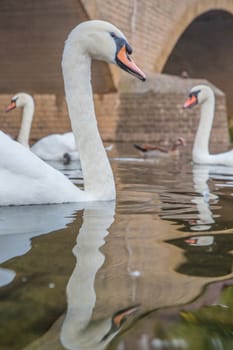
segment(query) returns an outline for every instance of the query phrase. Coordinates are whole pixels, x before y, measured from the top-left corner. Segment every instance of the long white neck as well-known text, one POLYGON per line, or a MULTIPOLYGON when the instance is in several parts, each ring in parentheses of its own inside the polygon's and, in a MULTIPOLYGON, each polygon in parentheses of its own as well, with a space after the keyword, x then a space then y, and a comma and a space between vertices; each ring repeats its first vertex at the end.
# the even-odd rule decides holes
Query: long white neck
POLYGON ((72 45, 72 42, 67 42, 64 49, 62 65, 66 96, 69 114, 73 131, 79 151, 84 180, 84 187, 86 192, 92 195, 95 200, 111 200, 115 199, 115 185, 111 167, 98 131, 94 108, 91 81, 91 57, 78 48, 78 43, 72 45))
POLYGON ((209 156, 209 140, 214 116, 215 104, 215 98, 213 93, 209 92, 208 98, 206 100, 201 106, 201 113, 200 120, 197 132, 195 137, 193 149, 193 157, 194 159, 200 156, 204 157, 205 156, 209 156))
POLYGON ((201 228, 202 230, 206 230, 211 228, 210 224, 214 223, 215 221, 213 217, 213 214, 211 210, 209 201, 212 196, 209 189, 208 182, 210 176, 209 173, 210 169, 209 166, 203 165, 194 165, 193 170, 193 182, 195 191, 198 195, 193 197, 192 202, 196 204, 198 215, 199 220, 197 221, 197 225, 202 225, 201 228))
POLYGON ((28 99, 23 108, 22 120, 21 125, 17 139, 19 143, 20 143, 26 147, 29 147, 29 140, 31 128, 32 121, 34 114, 34 104, 33 99, 28 99))

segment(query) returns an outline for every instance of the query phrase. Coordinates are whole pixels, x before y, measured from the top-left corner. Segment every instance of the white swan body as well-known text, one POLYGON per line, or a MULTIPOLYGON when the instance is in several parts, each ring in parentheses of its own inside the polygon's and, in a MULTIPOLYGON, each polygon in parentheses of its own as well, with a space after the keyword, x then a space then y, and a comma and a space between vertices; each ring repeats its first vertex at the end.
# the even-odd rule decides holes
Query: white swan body
POLYGON ((48 160, 63 161, 64 155, 65 153, 69 153, 73 160, 79 160, 79 154, 76 149, 75 140, 74 136, 72 132, 68 132, 63 134, 54 134, 46 136, 37 141, 36 143, 31 146, 31 151, 39 157, 44 160, 48 160))
POLYGON ((11 205, 53 203, 57 203, 81 201, 95 200, 84 191, 82 191, 78 188, 63 174, 47 164, 22 145, 12 139, 2 132, 0 132, 0 149, 5 151, 1 151, 0 166, 0 205, 11 205))
MULTIPOLYGON (((75 160, 79 159, 79 154, 77 150, 74 136, 72 132, 68 132, 63 134, 54 134, 43 137, 31 146, 31 151, 39 157, 44 160, 49 161, 53 160, 56 161, 63 161, 65 153, 68 153, 71 159, 75 160)), ((30 147, 29 142, 31 127, 34 115, 35 107, 34 101, 31 95, 23 92, 19 92, 13 96, 9 105, 6 110, 7 112, 12 110, 16 108, 22 108, 22 121, 17 140, 26 147, 30 147)))
POLYGON ((132 51, 124 36, 115 26, 103 21, 89 21, 80 24, 71 32, 65 45, 62 63, 65 90, 71 123, 80 154, 80 158, 84 181, 84 191, 80 190, 74 185, 60 172, 46 164, 28 149, 1 132, 0 137, 0 205, 18 205, 75 202, 105 200, 115 200, 115 185, 111 167, 99 134, 95 117, 90 77, 91 67, 91 58, 100 59, 114 63, 141 79, 145 81, 145 75, 128 56, 132 51))
POLYGON ((229 166, 233 166, 233 150, 217 154, 209 154, 209 139, 214 117, 215 103, 215 99, 213 91, 209 86, 205 85, 197 85, 191 89, 189 97, 185 103, 183 108, 189 108, 197 104, 201 104, 201 113, 200 120, 197 132, 195 137, 192 154, 192 158, 194 163, 203 164, 212 164, 229 166))

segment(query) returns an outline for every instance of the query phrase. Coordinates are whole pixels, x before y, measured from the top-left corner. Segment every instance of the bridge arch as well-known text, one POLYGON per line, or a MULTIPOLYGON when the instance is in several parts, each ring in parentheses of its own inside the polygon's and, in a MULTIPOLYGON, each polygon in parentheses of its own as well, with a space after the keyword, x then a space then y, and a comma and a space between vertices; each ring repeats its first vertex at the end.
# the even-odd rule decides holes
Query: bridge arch
MULTIPOLYGON (((23 0, 2 0, 0 7, 0 42, 1 64, 0 70, 1 76, 0 87, 1 105, 6 105, 11 94, 20 90, 24 90, 34 95, 37 104, 35 120, 33 124, 32 136, 33 140, 45 135, 50 131, 59 132, 70 128, 64 101, 64 91, 60 64, 63 45, 69 31, 78 23, 84 20, 97 18, 110 21, 118 26, 126 35, 134 49, 134 57, 137 63, 149 77, 154 73, 168 73, 178 75, 182 72, 171 63, 178 51, 179 43, 183 41, 187 43, 187 31, 192 31, 199 18, 214 11, 221 12, 233 17, 233 0, 191 0, 187 1, 171 0, 132 0, 128 1, 120 0, 116 4, 116 0, 49 0, 33 1, 23 0)), ((96 110, 100 126, 106 133, 107 137, 114 139, 120 116, 119 108, 121 96, 122 79, 130 77, 113 66, 100 62, 93 66, 93 79, 95 96, 97 100, 96 110)), ((206 78, 222 89, 228 97, 228 109, 231 101, 229 89, 218 80, 214 80, 212 72, 205 71, 200 77, 200 71, 194 71, 194 63, 190 73, 191 77, 206 78)), ((2 112, 0 116, 0 123, 4 130, 15 136, 20 120, 6 119, 2 112)), ((180 67, 184 70, 184 63, 191 62, 191 58, 184 54, 187 62, 182 61, 180 67)), ((229 73, 229 67, 227 72, 228 78, 233 75, 229 73)), ((233 115, 233 105, 230 113, 233 115)))
POLYGON ((233 2, 230 0, 199 0, 190 2, 183 8, 179 11, 176 12, 178 13, 177 20, 173 22, 173 25, 164 37, 162 49, 156 58, 155 71, 162 72, 164 66, 167 60, 179 39, 185 31, 195 20, 198 17, 209 11, 217 10, 224 11, 228 12, 233 15, 233 2))
POLYGON ((162 73, 178 75, 185 75, 191 78, 204 78, 216 85, 226 93, 227 105, 230 127, 233 123, 233 92, 232 88, 233 68, 233 47, 232 43, 233 21, 233 7, 232 2, 228 8, 223 10, 222 7, 216 8, 203 12, 199 10, 199 15, 193 19, 182 33, 170 52, 161 69, 162 73))

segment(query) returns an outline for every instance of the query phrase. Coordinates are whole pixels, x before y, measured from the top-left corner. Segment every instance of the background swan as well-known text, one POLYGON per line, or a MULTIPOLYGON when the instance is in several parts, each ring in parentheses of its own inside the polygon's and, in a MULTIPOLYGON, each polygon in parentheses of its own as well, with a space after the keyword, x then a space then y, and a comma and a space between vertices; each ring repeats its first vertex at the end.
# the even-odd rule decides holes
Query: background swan
POLYGON ((204 164, 216 164, 229 166, 233 166, 233 150, 227 152, 216 154, 209 154, 209 139, 214 117, 215 105, 215 98, 213 90, 209 86, 205 85, 197 85, 190 90, 189 96, 184 105, 184 108, 189 108, 200 103, 201 107, 201 113, 200 120, 197 132, 195 137, 192 154, 192 158, 195 163, 204 164))
POLYGON ((79 151, 84 180, 84 190, 82 191, 73 184, 61 173, 44 162, 25 147, 11 139, 4 133, 0 131, 0 148, 1 152, 0 163, 0 205, 14 205, 37 204, 105 200, 115 200, 115 185, 112 170, 101 139, 98 130, 95 116, 91 83, 91 58, 100 59, 109 63, 113 63, 142 80, 145 80, 145 75, 128 56, 133 52, 125 37, 119 29, 107 22, 94 20, 81 23, 71 31, 66 42, 63 54, 62 67, 68 109, 72 128, 79 151))
MULTIPOLYGON (((72 132, 68 132, 63 134, 54 134, 46 136, 41 139, 31 146, 31 151, 44 160, 51 161, 49 160, 61 161, 65 161, 69 156, 69 160, 79 160, 79 154, 76 147, 74 136, 72 132), (64 158, 64 153, 66 155, 64 158)), ((32 96, 23 92, 21 92, 16 94, 12 97, 11 102, 6 110, 7 112, 12 110, 16 108, 22 108, 22 121, 17 140, 26 147, 30 147, 29 142, 31 127, 34 115, 35 108, 35 104, 32 96)))
MULTIPOLYGON (((31 146, 31 151, 39 157, 44 160, 49 161, 61 161, 65 164, 68 164, 72 161, 79 160, 79 153, 76 146, 74 137, 73 132, 68 132, 61 134, 52 134, 44 137, 39 140, 31 146)), ((29 94, 24 92, 19 92, 13 96, 9 105, 6 109, 6 113, 16 108, 22 108, 22 120, 21 125, 17 139, 17 141, 24 145, 26 147, 30 147, 29 144, 30 135, 32 122, 34 117, 35 105, 33 97, 29 94)), ((110 146, 105 149, 111 151, 110 146)))

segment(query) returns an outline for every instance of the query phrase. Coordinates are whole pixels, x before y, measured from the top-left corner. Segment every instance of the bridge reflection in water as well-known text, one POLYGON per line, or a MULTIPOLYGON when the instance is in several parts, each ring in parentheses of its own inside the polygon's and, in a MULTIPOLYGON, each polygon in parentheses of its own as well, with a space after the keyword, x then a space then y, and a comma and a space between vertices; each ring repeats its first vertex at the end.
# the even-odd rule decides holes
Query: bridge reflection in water
MULTIPOLYGON (((231 286, 232 270, 231 242, 233 231, 231 184, 233 178, 229 168, 219 168, 193 167, 186 159, 174 160, 146 160, 128 157, 127 161, 119 157, 111 160, 116 178, 118 198, 116 203, 97 203, 78 206, 67 211, 58 211, 53 221, 57 225, 52 232, 44 230, 28 237, 27 249, 11 253, 4 260, 1 252, 1 268, 13 271, 14 275, 0 290, 1 299, 0 340, 1 346, 12 350, 17 348, 30 350, 38 348, 42 350, 52 349, 133 349, 152 349, 172 347, 172 340, 179 332, 179 340, 186 342, 185 334, 172 327, 169 334, 162 330, 181 317, 188 322, 200 316, 192 313, 204 305, 204 301, 209 300, 209 305, 218 304, 230 310, 228 292, 222 289, 225 283, 231 286), (62 220, 61 227, 57 220, 63 217, 67 218, 62 220)), ((14 229, 5 236, 9 243, 6 248, 12 245, 12 237, 20 234, 18 225, 14 224, 14 229)), ((9 213, 5 214, 5 219, 11 216, 9 207, 9 213)), ((211 338, 212 334, 206 331, 206 336, 211 338)), ((44 215, 44 226, 48 221, 44 215)), ((6 220, 3 220, 1 230, 6 220)))

